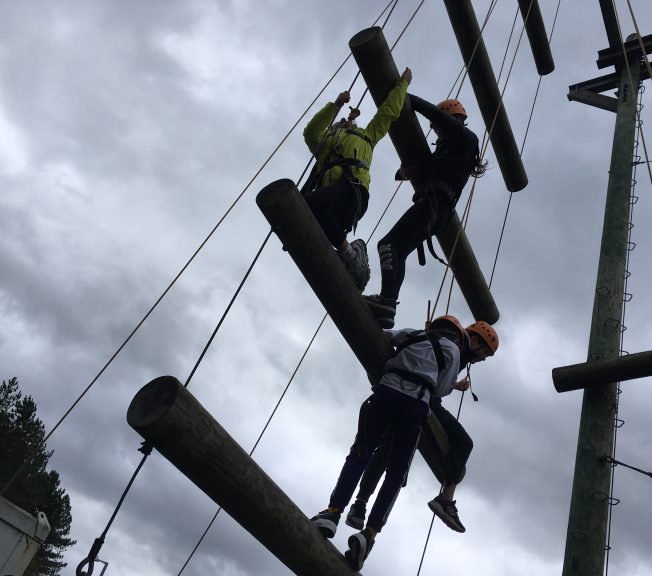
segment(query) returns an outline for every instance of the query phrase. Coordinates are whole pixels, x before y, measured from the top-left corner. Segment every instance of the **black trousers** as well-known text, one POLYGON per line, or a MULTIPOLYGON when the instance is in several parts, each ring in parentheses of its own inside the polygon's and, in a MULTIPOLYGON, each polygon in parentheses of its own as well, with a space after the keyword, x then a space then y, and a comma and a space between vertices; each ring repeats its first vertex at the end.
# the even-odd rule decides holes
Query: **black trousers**
MULTIPOLYGON (((435 401, 431 409, 448 435, 449 443, 449 451, 447 460, 448 470, 447 485, 459 483, 464 475, 465 467, 473 447, 473 441, 458 420, 442 406, 441 401, 435 401)), ((392 435, 387 433, 374 451, 366 467, 360 482, 360 487, 356 498, 367 502, 375 490, 387 466, 392 443, 392 435)))
POLYGON ((428 410, 427 405, 423 402, 382 385, 374 387, 374 392, 361 406, 357 435, 343 466, 336 485, 331 495, 329 505, 343 509, 347 506, 372 454, 380 443, 382 438, 387 437, 387 431, 392 430, 390 437, 394 440, 386 454, 386 475, 368 519, 368 525, 380 531, 385 524, 401 488, 405 484, 413 456, 418 444, 422 422, 428 410))
POLYGON ((336 249, 346 240, 346 233, 353 228, 355 223, 363 216, 367 209, 369 194, 364 186, 355 183, 344 177, 333 184, 317 188, 305 195, 305 199, 330 242, 336 249))
POLYGON ((408 256, 426 239, 440 232, 446 225, 451 214, 451 204, 449 199, 442 190, 433 190, 426 196, 416 201, 399 219, 391 229, 377 244, 380 257, 382 281, 380 293, 383 297, 397 299, 405 276, 405 263, 408 256))

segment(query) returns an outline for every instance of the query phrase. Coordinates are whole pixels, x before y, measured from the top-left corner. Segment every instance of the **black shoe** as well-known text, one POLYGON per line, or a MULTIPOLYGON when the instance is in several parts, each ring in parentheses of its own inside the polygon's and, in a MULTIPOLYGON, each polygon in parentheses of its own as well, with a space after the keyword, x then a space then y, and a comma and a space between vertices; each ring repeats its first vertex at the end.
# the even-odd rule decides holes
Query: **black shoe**
POLYGON ((339 521, 340 520, 341 512, 331 512, 327 509, 311 518, 311 522, 319 529, 326 538, 333 538, 336 532, 339 521))
POLYGON ((459 519, 458 511, 455 505, 456 501, 449 501, 445 500, 439 495, 428 503, 429 508, 450 528, 455 531, 460 533, 464 533, 466 529, 459 519))
POLYGON ((361 570, 363 565, 371 550, 374 544, 374 540, 368 527, 360 532, 350 536, 348 540, 349 550, 345 553, 345 557, 352 569, 357 571, 361 570))
POLYGON ((358 499, 354 503, 350 508, 346 518, 345 523, 349 526, 358 530, 362 530, 364 528, 364 524, 366 513, 366 507, 364 501, 358 499))
POLYGON ((394 325, 394 319, 396 312, 396 307, 399 303, 394 299, 390 298, 386 298, 380 295, 371 295, 367 296, 363 296, 376 319, 382 328, 391 329, 394 325))

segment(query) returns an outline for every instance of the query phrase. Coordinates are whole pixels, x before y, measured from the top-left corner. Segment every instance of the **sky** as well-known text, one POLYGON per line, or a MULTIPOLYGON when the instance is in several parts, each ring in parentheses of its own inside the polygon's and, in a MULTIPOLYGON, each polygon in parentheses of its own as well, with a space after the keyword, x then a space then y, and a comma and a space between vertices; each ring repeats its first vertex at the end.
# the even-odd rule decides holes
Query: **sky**
MULTIPOLYGON (((49 432, 84 391, 240 195, 240 200, 140 329, 55 431, 47 445, 55 452, 50 461, 71 499, 74 546, 65 555, 71 573, 103 530, 140 459, 140 437, 126 422, 126 411, 135 393, 150 380, 167 373, 185 381, 269 230, 255 203, 255 193, 277 178, 298 179, 309 161, 301 130, 312 114, 352 83, 357 68, 351 58, 333 81, 318 95, 348 53, 348 38, 375 21, 384 2, 180 1, 61 2, 0 2, 0 364, 3 380, 16 376, 49 432), (249 183, 296 121, 298 126, 253 182, 249 183)), ((597 51, 609 47, 598 2, 562 0, 552 42, 556 71, 543 78, 522 154, 530 185, 513 196, 492 284, 501 343, 497 356, 472 368, 477 404, 464 397, 460 418, 475 442, 466 478, 455 494, 466 534, 457 534, 435 521, 421 574, 492 575, 549 575, 561 572, 581 405, 581 392, 556 393, 551 378, 552 368, 586 361, 615 114, 566 99, 568 86, 610 72, 596 69, 597 51)), ((268 243, 188 388, 244 449, 250 451, 325 312, 276 237, 268 243)), ((370 392, 366 375, 330 319, 325 322, 253 458, 308 517, 324 508, 355 433, 358 407, 370 392)), ((108 563, 107 576, 177 575, 218 507, 156 451, 147 461, 109 531, 99 557, 108 563)), ((414 71, 410 91, 436 103, 448 95, 463 64, 443 2, 425 2, 393 51, 396 66, 414 71)), ((438 484, 419 456, 365 567, 364 574, 416 575, 431 518, 426 502, 438 493, 438 484)), ((620 466, 616 468, 609 571, 620 576, 650 575, 650 478, 620 466)), ((632 353, 651 349, 652 230, 644 224, 652 217, 651 181, 644 165, 639 165, 634 209, 624 349, 632 353)), ((288 575, 288 569, 225 513, 221 514, 183 574, 288 575)), ((490 146, 488 172, 477 184, 466 232, 486 279, 490 278, 509 197, 490 146)), ((645 470, 652 469, 650 377, 622 384, 616 459, 645 470)), ((396 317, 397 327, 422 327, 429 299, 436 300, 444 269, 431 259, 422 269, 411 255, 396 317)), ((526 39, 522 40, 505 92, 505 105, 517 143, 522 145, 539 78, 526 39)), ((396 153, 388 137, 375 148, 369 208, 355 236, 368 239, 395 189, 396 153)), ((517 5, 499 1, 484 33, 488 51, 497 76, 517 5)), ((411 203, 411 189, 403 187, 369 242, 372 272, 368 293, 378 292, 380 273, 374 243, 411 203)), ((402 0, 387 23, 384 34, 392 45, 419 4, 402 0)), ((458 96, 469 112, 469 127, 481 136, 484 126, 468 80, 458 96)), ((652 6, 648 0, 630 0, 642 35, 652 33, 652 6)), ((453 289, 450 310, 466 324, 474 320, 458 290, 453 289)), ((625 0, 615 1, 625 36, 635 30, 625 0)), ((551 29, 558 2, 540 2, 547 31, 551 29)), ((358 124, 368 123, 376 107, 367 95, 358 124)), ((342 551, 352 530, 342 525, 333 543, 342 551)), ((646 93, 641 113, 644 133, 652 119, 646 93)), ((351 91, 354 103, 362 97, 365 82, 359 78, 351 91)), ((483 19, 490 1, 474 1, 479 21, 483 19)), ((456 413, 460 396, 450 396, 444 406, 456 413)), ((436 312, 445 313, 447 285, 436 312)))

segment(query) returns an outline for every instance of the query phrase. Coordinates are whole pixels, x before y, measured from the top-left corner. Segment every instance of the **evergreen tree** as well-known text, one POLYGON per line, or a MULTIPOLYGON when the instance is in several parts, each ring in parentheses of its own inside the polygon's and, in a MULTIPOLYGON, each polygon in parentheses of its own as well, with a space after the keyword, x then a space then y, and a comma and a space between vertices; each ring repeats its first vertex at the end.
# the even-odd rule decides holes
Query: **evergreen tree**
POLYGON ((16 377, 3 382, 0 388, 0 486, 4 486, 23 463, 27 462, 26 466, 5 493, 4 497, 19 507, 33 514, 39 511, 46 513, 51 529, 45 544, 38 550, 24 576, 58 576, 66 564, 62 559, 64 551, 76 542, 68 537, 71 523, 70 500, 64 489, 60 487, 59 475, 55 470, 45 470, 53 451, 47 451, 44 444, 45 432, 43 423, 36 415, 37 407, 31 396, 22 397, 16 377))

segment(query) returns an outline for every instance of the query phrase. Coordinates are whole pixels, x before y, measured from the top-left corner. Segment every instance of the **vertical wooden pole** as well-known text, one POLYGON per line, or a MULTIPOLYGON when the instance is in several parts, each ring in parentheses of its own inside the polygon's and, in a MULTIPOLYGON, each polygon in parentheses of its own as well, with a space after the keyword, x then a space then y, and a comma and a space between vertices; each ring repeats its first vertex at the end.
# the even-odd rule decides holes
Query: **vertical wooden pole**
MULTIPOLYGON (((638 85, 630 83, 629 71, 622 63, 620 69, 620 84, 604 221, 588 354, 588 360, 608 360, 618 357, 620 348, 632 176, 632 170, 638 85)), ((563 570, 563 576, 602 576, 604 567, 606 536, 608 519, 611 467, 601 459, 612 455, 614 439, 614 418, 617 399, 616 382, 585 389, 583 399, 563 570)), ((639 76, 639 60, 631 60, 629 69, 636 83, 639 76)))

